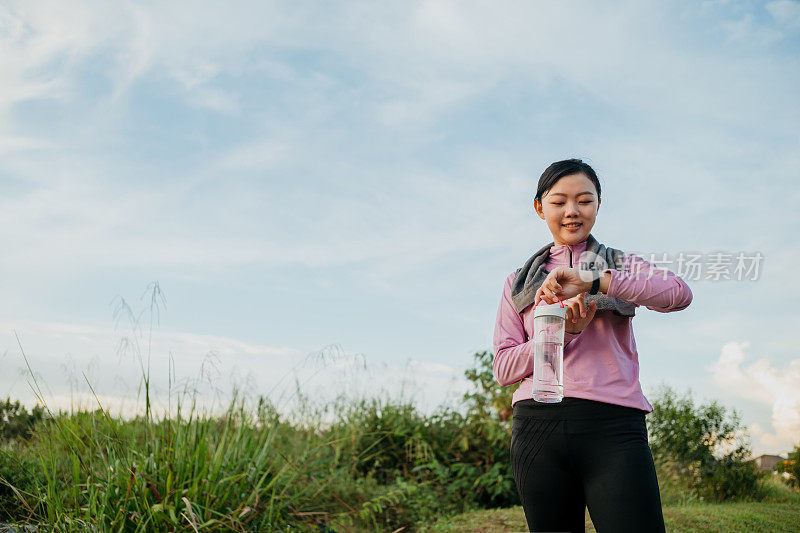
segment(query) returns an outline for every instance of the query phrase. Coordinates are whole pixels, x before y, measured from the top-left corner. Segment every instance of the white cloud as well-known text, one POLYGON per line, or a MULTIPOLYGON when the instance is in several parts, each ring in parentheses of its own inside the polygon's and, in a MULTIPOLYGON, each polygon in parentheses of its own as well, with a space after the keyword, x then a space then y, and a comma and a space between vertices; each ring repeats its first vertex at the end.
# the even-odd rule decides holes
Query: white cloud
POLYGON ((28 138, 20 136, 2 136, 0 139, 0 153, 5 153, 26 150, 33 150, 51 148, 55 146, 51 143, 40 139, 32 138, 28 138))
POLYGON ((726 42, 731 43, 735 43, 765 46, 774 44, 781 40, 785 35, 781 30, 773 27, 765 27, 759 23, 756 16, 752 13, 748 13, 739 18, 724 20, 719 23, 726 37, 726 42))
MULTIPOLYGON (((796 88, 799 74, 795 64, 767 48, 787 26, 797 23, 796 2, 776 1, 766 6, 783 28, 744 12, 734 1, 697 10, 694 4, 627 3, 610 7, 592 2, 512 2, 503 10, 482 2, 420 1, 395 5, 350 1, 321 9, 288 2, 195 5, 34 2, 0 5, 0 148, 6 173, 26 186, 0 199, 0 240, 6 244, 0 274, 21 287, 19 301, 7 300, 8 310, 28 304, 27 287, 52 276, 54 286, 67 286, 78 274, 112 268, 143 273, 166 267, 196 271, 242 265, 331 267, 350 264, 368 285, 417 302, 444 289, 432 271, 459 254, 515 253, 549 237, 530 212, 530 194, 541 167, 556 152, 590 150, 604 168, 611 194, 601 223, 629 239, 650 239, 659 224, 675 224, 667 234, 706 243, 774 240, 775 247, 797 242, 790 232, 796 193, 790 187, 776 195, 773 182, 798 168, 796 88), (139 139, 128 131, 139 110, 135 96, 153 97, 167 110, 192 115, 189 124, 149 122, 146 126, 176 142, 190 138, 202 147, 160 165, 128 144, 139 139), (475 149, 499 110, 520 119, 522 140, 500 133, 492 148, 475 149), (19 103, 51 99, 46 125, 37 129, 14 114, 19 103), (241 135, 215 136, 218 116, 240 122, 241 135), (789 217, 784 230, 760 225, 777 211, 789 217), (619 120, 616 133, 597 140, 594 128, 619 120), (485 109, 483 120, 447 122, 485 109), (695 232, 701 215, 709 216, 708 231, 695 232), (239 175, 258 176, 250 183, 235 181, 239 175), (660 200, 648 203, 656 183, 660 200), (774 177, 750 184, 753 175, 774 177)), ((226 357, 267 356, 271 349, 220 339, 176 336, 171 343, 196 360, 212 349, 226 357)), ((759 399, 791 423, 792 406, 767 396, 759 399)), ((58 365, 64 349, 54 344, 38 352, 58 365)), ((72 337, 81 354, 99 332, 72 337)), ((741 365, 729 353, 720 373, 741 365)), ((428 367, 425 372, 445 376, 449 371, 428 367)), ((470 283, 485 278, 469 270, 470 283)), ((768 377, 773 368, 753 366, 768 377)), ((466 286, 456 275, 451 286, 466 286)))
MULTIPOLYGON (((363 3, 343 4, 323 13, 283 3, 237 7, 203 4, 189 11, 165 4, 98 9, 96 4, 77 4, 70 9, 24 4, 4 11, 3 26, 10 28, 2 48, 8 65, 5 88, 28 87, 0 98, 8 107, 25 98, 59 97, 69 106, 83 87, 76 67, 101 59, 103 50, 112 50, 114 87, 102 112, 90 118, 84 138, 91 142, 120 127, 103 121, 125 119, 123 100, 136 81, 147 75, 174 80, 189 104, 234 114, 256 105, 219 81, 226 76, 246 81, 266 72, 276 87, 288 92, 298 90, 320 121, 326 118, 338 82, 366 116, 394 129, 415 128, 432 136, 442 115, 503 87, 536 95, 569 90, 615 107, 638 108, 652 117, 704 116, 763 127, 767 116, 775 128, 796 124, 794 97, 786 68, 715 51, 699 55, 677 40, 682 29, 672 10, 658 13, 658 6, 633 4, 607 9, 592 3, 517 3, 501 11, 479 3, 419 2, 400 9, 363 3), (357 73, 362 81, 349 86, 314 67, 283 59, 278 52, 322 52, 357 73), (782 113, 771 113, 765 106, 781 106, 782 113), (573 28, 567 39, 561 28, 573 28)), ((476 250, 494 244, 510 225, 477 207, 490 202, 500 213, 509 192, 509 174, 525 174, 507 159, 499 169, 484 165, 482 179, 468 184, 456 175, 482 164, 481 157, 460 156, 465 166, 443 174, 409 165, 387 176, 385 168, 373 169, 384 179, 411 182, 417 193, 388 199, 372 210, 366 200, 306 193, 293 204, 282 199, 283 209, 242 210, 239 224, 227 209, 216 214, 207 203, 217 198, 201 198, 198 207, 174 206, 175 181, 197 182, 198 176, 170 177, 165 189, 149 192, 98 186, 127 163, 123 160, 107 166, 90 157, 73 162, 80 172, 69 172, 57 150, 49 154, 59 161, 51 167, 12 165, 24 179, 41 180, 41 175, 62 175, 66 185, 8 201, 4 207, 19 237, 18 257, 64 261, 63 255, 80 248, 82 257, 67 257, 65 263, 104 265, 271 264, 335 264, 374 258, 476 250), (215 227, 221 237, 204 236, 200 247, 193 231, 199 218, 223 217, 215 227), (58 214, 68 223, 54 230, 38 217, 42 213, 58 214), (244 230, 245 214, 253 231, 244 230)), ((223 182, 226 170, 264 170, 282 162, 293 176, 304 171, 296 162, 335 155, 307 143, 311 128, 336 129, 335 123, 273 124, 281 139, 256 132, 250 140, 227 149, 203 179, 223 182)), ((13 132, 4 137, 10 147, 59 146, 55 142, 13 132)), ((623 142, 605 146, 609 161, 617 154, 652 154, 650 144, 629 146, 623 142)), ((720 187, 713 169, 702 176, 717 192, 720 187)), ((247 196, 230 194, 228 205, 248 204, 247 196)), ((345 159, 335 161, 348 170, 354 163, 345 159)), ((380 188, 365 184, 363 188, 378 193, 380 188)), ((691 166, 691 153, 680 162, 691 166)))
POLYGON ((77 88, 73 68, 99 47, 111 40, 119 29, 118 22, 126 17, 126 13, 103 3, 70 3, 45 1, 33 3, 13 3, 0 6, 0 44, 0 78, 4 79, 0 91, 0 114, 7 112, 10 107, 16 103, 34 98, 64 98, 77 88))
POLYGON ((792 0, 777 0, 766 4, 766 9, 776 20, 789 27, 796 27, 800 26, 800 2, 792 0))
POLYGON ((89 384, 97 394, 102 405, 116 414, 129 415, 142 411, 143 403, 139 389, 143 370, 149 365, 151 377, 151 401, 158 410, 165 409, 183 394, 196 397, 199 408, 214 410, 227 407, 235 390, 245 399, 253 400, 262 395, 270 398, 286 412, 299 401, 298 393, 321 406, 338 399, 376 397, 413 399, 419 409, 430 411, 449 399, 460 397, 467 387, 461 370, 435 362, 408 360, 405 365, 370 362, 361 354, 349 352, 334 344, 308 354, 290 347, 259 346, 238 339, 185 332, 153 332, 151 345, 148 331, 107 329, 77 324, 28 322, 0 322, 0 351, 4 367, 16 369, 0 376, 0 386, 10 395, 32 405, 36 401, 33 382, 26 366, 30 364, 50 410, 67 409, 74 405, 92 409, 98 405, 89 384), (27 359, 27 364, 17 343, 17 334, 27 359))
POLYGON ((719 358, 706 369, 711 372, 713 382, 722 389, 770 407, 772 411, 771 419, 773 432, 766 431, 759 424, 753 427, 753 435, 758 438, 757 447, 761 449, 787 451, 800 443, 800 359, 794 359, 784 368, 775 368, 769 358, 760 358, 745 366, 746 353, 750 346, 748 342, 729 342, 723 346, 719 358))
POLYGON ((272 166, 288 155, 287 152, 291 152, 292 147, 287 143, 268 138, 256 139, 245 144, 237 146, 229 150, 220 158, 218 171, 241 170, 263 170, 272 166))
MULTIPOLYGON (((72 65, 110 43, 117 52, 117 91, 156 68, 168 72, 194 98, 229 111, 236 99, 212 83, 220 73, 242 75, 259 62, 249 60, 253 50, 265 46, 280 50, 321 50, 337 55, 369 76, 376 86, 367 105, 374 106, 378 115, 394 124, 430 123, 441 112, 486 92, 501 83, 574 84, 603 101, 669 113, 678 108, 702 115, 723 112, 729 120, 742 116, 752 117, 765 107, 780 104, 760 98, 749 80, 775 81, 786 76, 785 70, 718 51, 699 55, 679 40, 682 20, 673 8, 661 10, 659 4, 635 3, 607 8, 588 2, 565 2, 516 3, 501 11, 480 3, 422 2, 408 5, 405 10, 356 2, 333 6, 324 13, 281 3, 225 6, 210 4, 195 6, 190 13, 171 5, 132 6, 101 9, 92 4, 70 4, 70 9, 54 9, 61 4, 6 11, 5 26, 12 28, 8 57, 20 68, 9 74, 10 86, 56 56, 67 55, 72 65), (635 74, 621 77, 621 67, 635 74), (563 27, 572 28, 567 37, 563 27)), ((796 2, 774 2, 769 9, 783 20, 792 14, 796 2)), ((752 34, 762 28, 747 18, 747 25, 740 30, 752 34)), ((61 83, 75 83, 65 68, 57 79, 61 83)))

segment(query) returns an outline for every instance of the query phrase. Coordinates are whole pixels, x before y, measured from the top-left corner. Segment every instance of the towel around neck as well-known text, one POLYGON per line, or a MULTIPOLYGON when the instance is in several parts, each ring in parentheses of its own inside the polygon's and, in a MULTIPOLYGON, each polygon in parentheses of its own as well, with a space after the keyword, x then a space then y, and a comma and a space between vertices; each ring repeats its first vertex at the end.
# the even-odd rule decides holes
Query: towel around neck
MULTIPOLYGON (((550 248, 556 243, 552 242, 532 255, 522 267, 517 270, 512 286, 512 300, 518 313, 534 303, 536 292, 550 272, 545 269, 550 253, 550 248)), ((590 233, 586 241, 586 250, 581 256, 580 267, 584 269, 603 271, 608 268, 622 269, 622 259, 625 255, 622 251, 600 244, 590 233)), ((631 317, 635 316, 635 304, 602 294, 591 295, 587 293, 584 298, 587 305, 592 301, 596 302, 598 310, 613 310, 617 315, 631 317)))

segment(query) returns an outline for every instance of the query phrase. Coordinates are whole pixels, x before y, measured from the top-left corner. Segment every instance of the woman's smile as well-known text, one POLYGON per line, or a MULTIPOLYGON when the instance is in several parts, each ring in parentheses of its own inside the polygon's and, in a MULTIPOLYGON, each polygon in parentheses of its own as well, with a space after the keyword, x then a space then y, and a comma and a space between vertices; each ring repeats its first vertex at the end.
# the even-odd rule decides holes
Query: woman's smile
POLYGON ((545 220, 550 231, 553 235, 555 244, 575 244, 586 239, 594 226, 600 202, 598 190, 590 179, 582 172, 561 177, 550 189, 544 193, 541 199, 534 201, 534 207, 539 217, 545 220))

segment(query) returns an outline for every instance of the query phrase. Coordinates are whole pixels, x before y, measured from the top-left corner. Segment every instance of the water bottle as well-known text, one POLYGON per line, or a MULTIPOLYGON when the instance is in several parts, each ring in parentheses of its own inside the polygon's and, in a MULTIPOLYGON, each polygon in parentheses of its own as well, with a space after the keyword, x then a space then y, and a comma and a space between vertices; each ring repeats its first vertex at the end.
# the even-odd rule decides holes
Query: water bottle
POLYGON ((549 305, 541 302, 534 307, 534 342, 532 388, 532 395, 534 400, 545 403, 553 403, 560 402, 563 398, 563 353, 566 309, 563 303, 549 305))

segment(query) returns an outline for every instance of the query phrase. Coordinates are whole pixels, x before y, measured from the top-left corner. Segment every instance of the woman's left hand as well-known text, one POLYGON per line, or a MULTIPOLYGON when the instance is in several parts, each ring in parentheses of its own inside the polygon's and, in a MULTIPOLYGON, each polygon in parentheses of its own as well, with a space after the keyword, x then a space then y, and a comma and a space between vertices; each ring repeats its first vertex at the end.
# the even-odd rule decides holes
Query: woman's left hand
POLYGON ((549 304, 558 303, 559 300, 563 301, 591 289, 591 274, 585 270, 582 277, 580 269, 564 267, 556 267, 549 274, 537 291, 535 299, 535 304, 542 300, 549 304), (582 279, 588 275, 589 281, 582 279))

